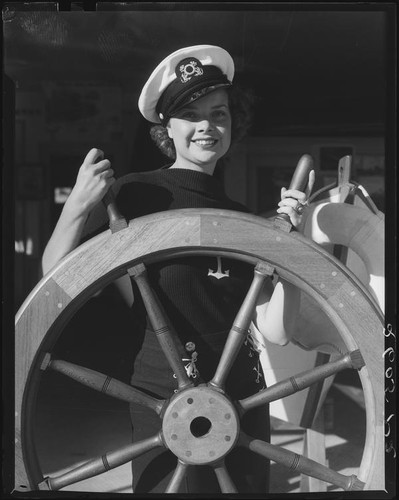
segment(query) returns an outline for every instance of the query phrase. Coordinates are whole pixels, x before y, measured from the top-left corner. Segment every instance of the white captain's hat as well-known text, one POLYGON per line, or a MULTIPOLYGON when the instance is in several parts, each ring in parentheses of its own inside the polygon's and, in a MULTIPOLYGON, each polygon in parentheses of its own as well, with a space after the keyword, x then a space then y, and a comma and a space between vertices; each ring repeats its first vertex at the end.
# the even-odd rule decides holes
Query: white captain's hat
POLYGON ((166 124, 169 118, 175 114, 181 107, 219 88, 231 86, 234 74, 234 63, 232 58, 226 50, 220 47, 211 45, 198 45, 177 50, 164 59, 154 70, 145 84, 139 97, 138 106, 141 113, 149 122, 166 124))

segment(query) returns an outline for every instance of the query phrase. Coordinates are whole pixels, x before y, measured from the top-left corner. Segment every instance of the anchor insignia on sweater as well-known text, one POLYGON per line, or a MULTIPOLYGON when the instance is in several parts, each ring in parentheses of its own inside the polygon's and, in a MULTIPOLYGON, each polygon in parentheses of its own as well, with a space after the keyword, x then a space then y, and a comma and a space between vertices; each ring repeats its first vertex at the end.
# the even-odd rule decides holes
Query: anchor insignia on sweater
POLYGON ((214 271, 211 269, 208 270, 208 276, 212 276, 216 278, 217 279, 221 279, 225 277, 229 277, 229 270, 226 270, 224 273, 222 270, 222 266, 221 257, 217 257, 217 269, 218 270, 214 271))

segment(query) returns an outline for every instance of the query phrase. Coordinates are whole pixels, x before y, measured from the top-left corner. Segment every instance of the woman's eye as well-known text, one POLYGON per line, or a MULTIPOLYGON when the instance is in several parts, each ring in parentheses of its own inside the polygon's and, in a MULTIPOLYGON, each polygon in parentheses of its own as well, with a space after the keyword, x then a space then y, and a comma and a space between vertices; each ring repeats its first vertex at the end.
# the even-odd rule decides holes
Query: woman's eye
POLYGON ((191 120, 195 119, 195 112, 191 111, 184 111, 183 113, 182 111, 181 118, 188 120, 191 120))
POLYGON ((223 119, 227 117, 227 112, 224 110, 216 110, 213 115, 215 119, 223 119))

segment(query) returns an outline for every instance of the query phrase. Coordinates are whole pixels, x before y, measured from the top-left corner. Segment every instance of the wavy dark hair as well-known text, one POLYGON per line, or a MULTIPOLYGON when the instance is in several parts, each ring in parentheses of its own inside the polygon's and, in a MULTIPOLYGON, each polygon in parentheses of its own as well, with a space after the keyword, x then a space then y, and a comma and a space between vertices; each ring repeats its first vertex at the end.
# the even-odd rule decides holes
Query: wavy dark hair
MULTIPOLYGON (((255 100, 252 91, 233 86, 228 89, 229 107, 232 119, 231 140, 232 145, 245 137, 249 130, 252 124, 253 112, 253 107, 255 100)), ((166 127, 159 125, 153 125, 150 130, 150 134, 152 139, 164 155, 173 160, 176 160, 176 151, 173 141, 169 136, 166 127)))

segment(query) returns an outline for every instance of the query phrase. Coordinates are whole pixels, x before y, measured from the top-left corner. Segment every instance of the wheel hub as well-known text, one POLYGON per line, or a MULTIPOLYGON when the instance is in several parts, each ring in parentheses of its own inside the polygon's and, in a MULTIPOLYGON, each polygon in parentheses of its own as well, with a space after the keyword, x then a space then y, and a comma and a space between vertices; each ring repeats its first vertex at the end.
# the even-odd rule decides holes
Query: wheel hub
POLYGON ((239 427, 239 419, 236 411, 232 403, 228 398, 211 387, 201 386, 185 390, 175 396, 170 403, 164 415, 162 428, 164 440, 167 446, 179 459, 188 464, 198 465, 212 463, 222 458, 234 447, 238 437, 239 427))

